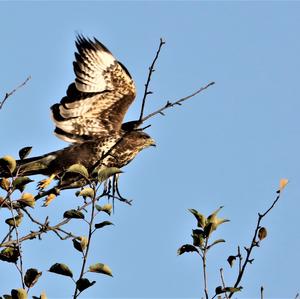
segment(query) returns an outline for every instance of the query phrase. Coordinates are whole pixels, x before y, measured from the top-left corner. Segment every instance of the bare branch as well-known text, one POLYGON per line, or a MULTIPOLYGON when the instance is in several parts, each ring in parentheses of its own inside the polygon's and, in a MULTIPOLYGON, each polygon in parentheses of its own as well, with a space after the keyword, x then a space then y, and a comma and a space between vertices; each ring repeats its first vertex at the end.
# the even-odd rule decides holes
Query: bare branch
POLYGON ((189 95, 179 99, 173 102, 169 102, 169 101, 161 108, 151 113, 140 120, 140 123, 142 123, 149 119, 158 114, 164 115, 163 111, 171 107, 173 107, 177 105, 181 105, 181 103, 193 97, 202 92, 211 86, 215 84, 215 82, 210 82, 210 83, 203 87, 202 87, 193 93, 189 95))
MULTIPOLYGON (((262 220, 274 207, 280 198, 281 192, 280 190, 276 192, 278 193, 278 194, 273 202, 269 208, 263 213, 258 213, 258 217, 256 226, 252 240, 250 246, 245 248, 247 254, 244 262, 242 265, 241 269, 239 272, 238 276, 234 285, 234 288, 238 287, 240 282, 241 282, 243 276, 247 265, 252 263, 253 259, 250 258, 253 248, 258 246, 259 245, 259 241, 257 241, 257 238, 258 232, 260 228, 260 224, 262 220)), ((228 297, 230 298, 235 294, 231 292, 228 297)))
POLYGON ((160 39, 160 43, 158 49, 150 67, 149 66, 149 71, 147 79, 145 86, 144 94, 143 96, 141 110, 139 120, 139 122, 141 122, 143 118, 145 103, 148 95, 152 94, 152 92, 148 90, 151 79, 152 74, 155 70, 154 67, 156 62, 158 58, 162 47, 165 43, 161 37, 160 39))
POLYGON ((26 80, 15 88, 10 92, 5 94, 4 98, 3 99, 0 103, 0 110, 1 110, 4 104, 8 98, 12 95, 19 89, 25 85, 31 78, 31 76, 28 76, 26 80))

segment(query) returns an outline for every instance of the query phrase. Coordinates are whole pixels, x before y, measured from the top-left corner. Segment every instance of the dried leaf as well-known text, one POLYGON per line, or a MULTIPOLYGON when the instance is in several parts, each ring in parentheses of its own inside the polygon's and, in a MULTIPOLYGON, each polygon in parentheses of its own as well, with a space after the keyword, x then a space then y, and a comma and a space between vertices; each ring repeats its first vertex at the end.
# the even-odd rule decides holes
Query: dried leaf
POLYGON ((25 159, 30 153, 32 149, 32 147, 25 147, 19 150, 19 156, 21 160, 25 159))
POLYGON ((24 205, 27 206, 28 206, 33 208, 35 205, 35 198, 32 194, 28 193, 23 193, 21 197, 18 201, 19 202, 24 205))
POLYGON ((105 227, 103 226, 113 225, 113 223, 109 221, 105 221, 95 224, 95 228, 98 229, 105 227))
POLYGON ((236 256, 231 256, 233 255, 229 256, 227 259, 228 264, 229 262, 230 267, 232 267, 234 263, 235 259, 236 261, 236 256))
POLYGON ((281 179, 280 181, 279 188, 279 192, 280 192, 285 188, 289 181, 288 179, 281 179))
POLYGON ((83 278, 79 279, 76 283, 76 285, 79 291, 81 292, 86 289, 95 284, 97 282, 95 281, 90 282, 89 280, 85 278, 83 278))
POLYGON ((41 296, 40 294, 40 299, 47 299, 47 295, 46 295, 45 291, 42 291, 41 296))
POLYGON ((49 272, 50 272, 66 276, 73 277, 73 273, 72 272, 66 264, 60 263, 56 263, 50 267, 49 272))
POLYGON ((84 214, 80 211, 74 209, 70 209, 72 210, 65 211, 63 215, 64 218, 68 218, 68 219, 72 218, 77 219, 84 219, 84 214))
POLYGON ((184 254, 182 253, 191 252, 195 252, 199 253, 198 249, 194 246, 190 244, 186 244, 182 246, 177 250, 177 254, 180 255, 184 254))
POLYGON ((98 172, 98 179, 99 183, 101 183, 105 181, 111 176, 122 172, 119 168, 115 167, 107 167, 109 168, 101 169, 98 172))
POLYGON ((27 298, 27 293, 25 289, 21 289, 22 288, 18 289, 13 289, 11 292, 12 299, 27 299, 28 297, 27 298))
POLYGON ((259 240, 262 240, 266 238, 267 236, 267 229, 265 227, 261 227, 258 232, 258 236, 259 240))
POLYGON ((42 272, 38 272, 38 270, 34 268, 31 268, 27 270, 25 275, 24 278, 25 285, 29 288, 31 288, 35 285, 39 278, 42 274, 42 272))
POLYGON ((112 274, 112 270, 108 267, 110 266, 101 263, 97 263, 95 264, 94 264, 90 266, 89 267, 89 272, 99 273, 111 276, 113 276, 112 274))

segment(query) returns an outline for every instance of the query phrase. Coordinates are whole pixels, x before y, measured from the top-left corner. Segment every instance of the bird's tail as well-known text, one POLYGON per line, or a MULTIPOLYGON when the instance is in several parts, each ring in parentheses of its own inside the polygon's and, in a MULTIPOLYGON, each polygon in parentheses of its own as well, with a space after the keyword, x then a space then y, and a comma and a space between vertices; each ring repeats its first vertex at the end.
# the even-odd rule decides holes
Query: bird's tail
MULTIPOLYGON (((55 158, 54 156, 50 154, 46 154, 46 155, 34 157, 16 161, 16 167, 14 173, 18 172, 18 175, 25 176, 27 176, 39 174, 43 174, 48 175, 48 171, 47 170, 50 162, 55 158)), ((6 168, 0 165, 0 177, 6 177, 10 176, 6 168)))

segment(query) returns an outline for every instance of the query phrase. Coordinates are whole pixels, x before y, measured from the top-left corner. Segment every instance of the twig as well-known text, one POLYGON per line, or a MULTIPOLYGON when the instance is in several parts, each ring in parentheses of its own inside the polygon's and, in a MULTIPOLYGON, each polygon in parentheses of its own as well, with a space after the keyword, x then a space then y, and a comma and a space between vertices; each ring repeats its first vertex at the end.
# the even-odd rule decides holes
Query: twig
POLYGON ((28 76, 26 80, 15 88, 10 92, 5 94, 4 98, 3 99, 0 103, 0 110, 1 110, 4 104, 8 98, 12 95, 19 89, 25 85, 31 78, 31 76, 28 76))
MULTIPOLYGON (((83 260, 80 274, 79 279, 82 279, 85 272, 85 267, 87 260, 88 255, 91 242, 91 238, 93 233, 93 226, 95 215, 96 196, 96 190, 95 185, 93 185, 94 195, 90 203, 92 204, 91 215, 90 222, 89 220, 89 225, 88 240, 86 248, 83 256, 83 260)), ((80 292, 78 294, 78 288, 77 283, 76 285, 73 297, 75 299, 79 296, 80 292)))
POLYGON ((152 94, 152 92, 148 90, 151 79, 152 74, 155 70, 154 67, 156 62, 158 58, 162 47, 165 43, 161 37, 160 39, 160 43, 154 59, 153 60, 151 66, 149 67, 149 71, 147 79, 145 86, 144 94, 143 96, 141 110, 139 119, 139 123, 142 120, 144 112, 145 103, 148 95, 152 94))
POLYGON ((207 280, 206 262, 206 257, 208 241, 208 236, 205 241, 204 249, 202 251, 202 258, 203 274, 204 286, 205 298, 208 299, 209 297, 208 293, 207 280))
POLYGON ((264 290, 263 286, 261 286, 260 291, 260 299, 263 299, 264 297, 264 290))
MULTIPOLYGON (((226 286, 223 273, 223 268, 220 268, 220 274, 223 288, 225 289, 226 286)), ((225 297, 228 299, 227 292, 225 292, 225 297)))
POLYGON ((142 123, 144 122, 150 118, 158 114, 164 115, 163 111, 167 109, 176 105, 181 105, 181 103, 191 98, 205 90, 211 86, 215 84, 215 82, 210 82, 210 83, 203 87, 202 87, 193 93, 189 95, 179 99, 173 102, 169 102, 169 101, 161 108, 157 110, 142 118, 140 121, 142 123))
MULTIPOLYGON (((263 213, 258 213, 258 217, 256 226, 253 237, 251 243, 251 244, 247 249, 245 246, 246 254, 247 252, 246 257, 241 269, 239 272, 238 276, 234 285, 234 288, 238 287, 240 282, 241 281, 246 267, 248 263, 251 263, 252 261, 250 258, 253 248, 258 246, 258 241, 256 241, 257 235, 260 228, 260 224, 262 220, 273 208, 276 204, 280 198, 281 193, 279 189, 278 194, 270 207, 263 213)), ((231 298, 234 294, 235 293, 231 292, 228 297, 231 298)))

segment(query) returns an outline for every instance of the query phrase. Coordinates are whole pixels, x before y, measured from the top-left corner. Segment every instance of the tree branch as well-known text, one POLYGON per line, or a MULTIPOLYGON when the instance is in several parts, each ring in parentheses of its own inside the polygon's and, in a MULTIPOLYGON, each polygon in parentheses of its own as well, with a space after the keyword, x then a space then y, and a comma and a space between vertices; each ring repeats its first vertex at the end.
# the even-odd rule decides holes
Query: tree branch
POLYGON ((203 87, 202 87, 193 93, 189 95, 172 102, 167 101, 167 103, 161 108, 155 111, 144 117, 140 120, 141 122, 142 123, 149 119, 158 114, 164 115, 163 111, 171 107, 173 107, 177 105, 181 105, 181 103, 193 97, 202 92, 211 86, 215 84, 215 82, 210 82, 210 83, 203 87))
MULTIPOLYGON (((260 228, 260 224, 262 220, 274 207, 280 198, 281 192, 279 189, 278 194, 273 202, 269 208, 263 213, 258 213, 258 217, 256 226, 253 237, 251 243, 251 244, 247 249, 245 246, 246 254, 247 252, 246 257, 244 263, 243 263, 240 271, 239 272, 238 276, 234 285, 234 288, 238 287, 240 282, 241 281, 245 271, 247 264, 253 262, 250 258, 253 248, 258 246, 259 241, 255 240, 257 239, 258 232, 260 228)), ((235 293, 231 292, 228 297, 231 298, 234 294, 235 293)))
POLYGON ((0 103, 0 110, 1 110, 4 104, 8 98, 12 95, 19 89, 25 85, 26 85, 26 84, 31 78, 31 76, 28 76, 26 80, 15 88, 10 92, 5 94, 5 95, 3 99, 0 103))
POLYGON ((144 94, 143 96, 141 110, 139 120, 139 122, 141 122, 143 118, 145 103, 148 95, 152 94, 152 92, 148 90, 151 79, 152 74, 155 70, 154 67, 156 62, 158 58, 162 47, 165 43, 161 37, 160 39, 160 43, 158 49, 150 67, 149 66, 149 71, 147 79, 145 86, 144 94))

